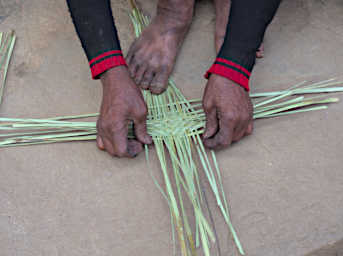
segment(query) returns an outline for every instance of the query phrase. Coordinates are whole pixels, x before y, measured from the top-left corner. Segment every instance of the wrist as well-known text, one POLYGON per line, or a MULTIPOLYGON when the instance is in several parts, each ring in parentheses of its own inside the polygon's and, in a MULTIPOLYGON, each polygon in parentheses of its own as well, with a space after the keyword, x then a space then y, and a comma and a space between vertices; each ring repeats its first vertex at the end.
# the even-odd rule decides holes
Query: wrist
POLYGON ((117 86, 124 85, 126 80, 129 79, 130 79, 128 70, 126 66, 120 65, 122 66, 117 66, 109 69, 100 75, 100 79, 103 87, 105 89, 106 87, 113 86, 117 86))
POLYGON ((209 83, 211 80, 211 84, 215 85, 216 89, 221 91, 222 90, 227 90, 241 94, 245 94, 249 95, 249 93, 246 89, 236 82, 224 76, 223 76, 213 73, 209 79, 209 83))

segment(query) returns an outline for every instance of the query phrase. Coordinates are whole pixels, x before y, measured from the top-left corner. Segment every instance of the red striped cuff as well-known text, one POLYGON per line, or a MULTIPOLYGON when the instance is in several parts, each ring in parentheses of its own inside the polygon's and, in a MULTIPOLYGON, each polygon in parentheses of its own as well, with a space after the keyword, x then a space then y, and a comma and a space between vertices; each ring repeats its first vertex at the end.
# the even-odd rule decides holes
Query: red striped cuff
POLYGON ((122 65, 127 65, 124 58, 123 59, 122 51, 118 50, 113 50, 101 54, 89 61, 89 63, 93 79, 98 79, 100 74, 101 74, 111 68, 122 65))
POLYGON ((206 73, 204 77, 208 79, 212 73, 225 77, 239 84, 240 85, 248 91, 250 90, 249 85, 249 80, 251 73, 247 69, 243 67, 238 64, 228 60, 220 58, 216 58, 215 62, 206 73))

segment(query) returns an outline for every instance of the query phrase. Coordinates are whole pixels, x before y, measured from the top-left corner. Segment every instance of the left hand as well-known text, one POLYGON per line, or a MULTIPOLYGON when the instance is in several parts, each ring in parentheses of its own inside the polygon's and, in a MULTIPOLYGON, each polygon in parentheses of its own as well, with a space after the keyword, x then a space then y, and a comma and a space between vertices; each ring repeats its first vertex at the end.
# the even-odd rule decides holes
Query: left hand
POLYGON ((217 149, 224 148, 246 136, 251 134, 253 130, 253 106, 248 92, 244 88, 232 81, 224 77, 212 73, 206 86, 203 98, 203 106, 206 116, 206 129, 203 135, 204 143, 205 146, 211 149, 217 149))

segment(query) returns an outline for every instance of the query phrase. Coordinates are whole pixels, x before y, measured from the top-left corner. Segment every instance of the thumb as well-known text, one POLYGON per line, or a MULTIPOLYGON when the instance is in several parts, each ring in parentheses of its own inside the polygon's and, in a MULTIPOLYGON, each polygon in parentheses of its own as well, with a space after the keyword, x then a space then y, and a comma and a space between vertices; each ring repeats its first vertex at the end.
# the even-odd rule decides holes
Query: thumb
POLYGON ((211 111, 206 112, 206 126, 205 131, 202 138, 207 139, 211 137, 217 132, 218 128, 218 121, 217 117, 216 110, 214 107, 211 111))
POLYGON ((150 144, 152 143, 152 139, 151 136, 149 136, 147 132, 146 120, 145 118, 141 120, 133 120, 134 122, 134 128, 135 134, 137 138, 141 143, 146 144, 150 144))
POLYGON ((102 138, 101 139, 100 135, 98 135, 96 140, 98 148, 101 150, 105 150, 105 148, 102 138))
POLYGON ((128 140, 127 151, 127 152, 129 156, 129 157, 133 158, 137 156, 142 150, 143 152, 143 148, 142 143, 139 142, 135 140, 128 140))

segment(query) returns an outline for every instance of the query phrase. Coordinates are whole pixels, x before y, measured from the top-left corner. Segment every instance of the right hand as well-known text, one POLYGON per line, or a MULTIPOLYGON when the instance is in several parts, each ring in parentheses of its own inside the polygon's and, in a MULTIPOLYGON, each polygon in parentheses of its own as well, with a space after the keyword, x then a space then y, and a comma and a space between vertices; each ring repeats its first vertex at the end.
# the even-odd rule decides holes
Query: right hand
POLYGON ((239 141, 241 139, 245 136, 251 134, 253 130, 253 106, 248 92, 244 88, 227 78, 216 74, 212 74, 206 86, 203 99, 203 105, 206 116, 206 129, 203 135, 205 146, 211 149, 218 149, 227 147, 233 142, 239 141))
POLYGON ((142 144, 152 144, 152 139, 147 133, 146 124, 147 108, 140 90, 131 79, 126 66, 118 66, 107 71, 101 75, 101 80, 103 87, 103 97, 99 117, 97 123, 97 128, 98 132, 97 139, 97 146, 102 150, 106 150, 110 155, 120 157, 134 157, 143 150, 142 144), (133 121, 135 135, 137 139, 128 139, 128 125, 129 121, 133 121))

